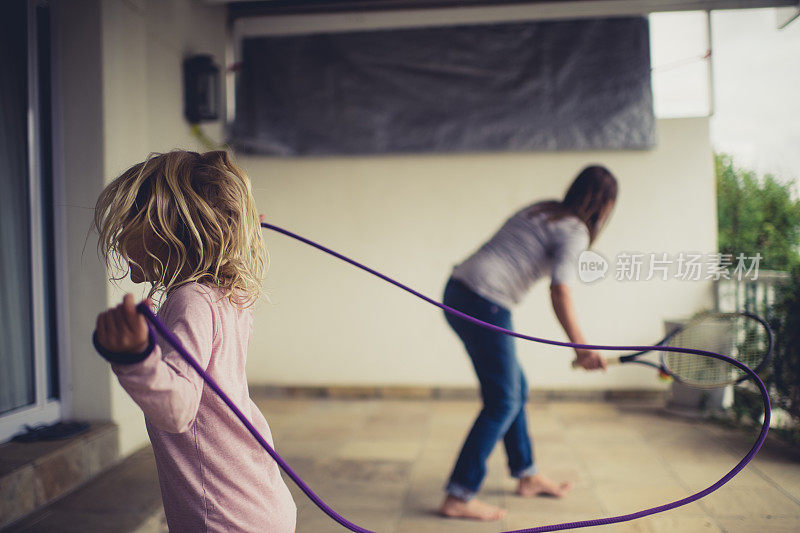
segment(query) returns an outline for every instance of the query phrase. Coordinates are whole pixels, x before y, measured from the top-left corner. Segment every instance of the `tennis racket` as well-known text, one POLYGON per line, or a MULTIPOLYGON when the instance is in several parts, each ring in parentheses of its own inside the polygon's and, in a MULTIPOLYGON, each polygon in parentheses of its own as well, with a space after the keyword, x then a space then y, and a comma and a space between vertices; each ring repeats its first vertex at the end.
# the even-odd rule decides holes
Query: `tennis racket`
MULTIPOLYGON (((703 350, 730 356, 758 372, 768 364, 773 351, 773 334, 766 321, 756 315, 744 312, 730 313, 711 312, 702 314, 675 328, 654 345, 703 350)), ((716 388, 739 382, 748 377, 743 371, 724 361, 701 355, 661 351, 658 362, 639 358, 658 349, 654 349, 607 358, 607 365, 635 363, 656 368, 683 384, 699 388, 716 388)), ((579 368, 579 363, 575 359, 571 366, 579 368)))

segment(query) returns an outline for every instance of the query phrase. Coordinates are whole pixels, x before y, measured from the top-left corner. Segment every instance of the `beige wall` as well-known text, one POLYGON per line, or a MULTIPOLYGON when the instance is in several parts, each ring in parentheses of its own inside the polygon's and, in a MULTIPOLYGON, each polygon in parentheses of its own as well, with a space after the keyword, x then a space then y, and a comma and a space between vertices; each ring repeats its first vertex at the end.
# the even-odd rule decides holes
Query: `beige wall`
MULTIPOLYGON (((221 7, 208 7, 199 2, 187 0, 129 2, 115 0, 103 2, 103 125, 105 150, 104 175, 108 182, 133 164, 143 160, 149 152, 182 148, 205 151, 204 147, 192 136, 183 116, 182 62, 185 56, 195 54, 211 54, 218 65, 225 65, 225 9, 221 7)), ((146 442, 142 413, 116 381, 112 379, 112 418, 120 425, 120 441, 123 454, 146 442)), ((110 285, 108 292, 108 304, 118 304, 124 292, 129 291, 142 296, 142 288, 127 282, 119 288, 110 285)), ((207 134, 213 139, 222 139, 221 122, 203 126, 207 134)))
POLYGON ((62 2, 54 3, 55 70, 54 169, 57 175, 54 185, 56 200, 56 234, 60 234, 64 252, 58 257, 59 290, 60 348, 63 357, 60 372, 62 381, 61 394, 63 417, 110 420, 111 414, 111 383, 107 368, 97 364, 97 357, 90 345, 90 335, 94 328, 94 315, 105 303, 104 277, 105 270, 94 252, 95 241, 84 242, 91 218, 91 209, 103 184, 102 93, 100 31, 101 19, 96 0, 78 0, 68 5, 62 2))
MULTIPOLYGON (((60 107, 64 115, 61 134, 64 139, 65 229, 70 276, 68 293, 69 341, 69 402, 73 418, 111 419, 120 426, 120 450, 125 454, 146 443, 147 439, 141 412, 119 385, 107 365, 99 358, 89 343, 95 316, 105 305, 118 303, 125 290, 141 295, 142 288, 124 282, 120 288, 104 283, 104 269, 95 257, 96 236, 92 234, 83 250, 92 209, 102 186, 153 151, 163 152, 173 148, 204 149, 193 137, 183 117, 182 61, 186 54, 212 53, 217 64, 224 64, 226 16, 224 7, 211 7, 191 0, 153 1, 106 0, 71 2, 57 5, 58 28, 61 33, 62 76, 65 84, 60 107)), ((222 139, 221 124, 204 125, 205 132, 213 139, 222 139)))
MULTIPOLYGON (((576 173, 587 163, 601 162, 619 177, 621 192, 613 218, 594 248, 612 261, 618 252, 714 252, 716 245, 716 223, 712 158, 707 119, 660 120, 658 148, 651 151, 524 153, 387 157, 287 159, 243 156, 240 160, 252 178, 257 203, 272 222, 323 243, 439 300, 451 267, 482 243, 513 210, 532 200, 560 196, 576 173)), ((249 355, 248 375, 252 383, 277 384, 405 384, 456 386, 474 384, 472 368, 458 341, 437 309, 340 261, 272 232, 266 233, 272 264, 265 285, 272 299, 257 309, 254 336, 249 355)), ((608 279, 589 285, 579 284, 574 292, 587 340, 598 343, 643 343, 659 339, 665 319, 685 316, 712 304, 709 282, 656 281, 616 282, 613 270, 608 279)), ((651 373, 637 368, 614 369, 603 376, 570 371, 569 362, 573 356, 568 350, 519 342, 519 355, 533 387, 610 389, 664 387, 651 373)), ((535 287, 515 313, 516 330, 537 336, 566 340, 551 312, 546 281, 535 287)))

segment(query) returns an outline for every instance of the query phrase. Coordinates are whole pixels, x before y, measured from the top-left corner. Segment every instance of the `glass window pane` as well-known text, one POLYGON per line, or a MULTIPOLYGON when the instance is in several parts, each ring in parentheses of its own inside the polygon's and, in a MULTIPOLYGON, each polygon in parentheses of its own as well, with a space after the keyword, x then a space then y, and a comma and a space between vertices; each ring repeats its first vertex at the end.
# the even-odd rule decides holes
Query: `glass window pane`
POLYGON ((31 303, 32 299, 29 221, 28 114, 27 27, 26 2, 18 0, 4 4, 3 16, 0 20, 0 63, 3 67, 3 74, 0 78, 0 176, 2 180, 0 201, 0 314, 0 414, 33 403, 35 399, 34 376, 34 356, 31 303))

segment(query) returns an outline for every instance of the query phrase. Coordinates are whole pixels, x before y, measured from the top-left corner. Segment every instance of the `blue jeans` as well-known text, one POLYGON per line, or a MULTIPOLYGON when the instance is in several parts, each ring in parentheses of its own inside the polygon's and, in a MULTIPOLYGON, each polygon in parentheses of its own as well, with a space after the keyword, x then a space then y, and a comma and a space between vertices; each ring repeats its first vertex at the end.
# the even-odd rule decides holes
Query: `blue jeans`
MULTIPOLYGON (((525 411, 525 405, 528 395, 527 383, 515 354, 514 338, 476 325, 445 312, 448 323, 461 339, 472 362, 480 383, 483 406, 464 443, 446 488, 449 494, 463 500, 469 500, 478 492, 486 473, 486 461, 497 442, 502 438, 504 443, 511 475, 518 478, 535 474, 532 444, 528 433, 525 411)), ((478 295, 461 282, 451 278, 445 289, 444 300, 445 304, 475 318, 509 330, 513 329, 510 310, 478 295)))

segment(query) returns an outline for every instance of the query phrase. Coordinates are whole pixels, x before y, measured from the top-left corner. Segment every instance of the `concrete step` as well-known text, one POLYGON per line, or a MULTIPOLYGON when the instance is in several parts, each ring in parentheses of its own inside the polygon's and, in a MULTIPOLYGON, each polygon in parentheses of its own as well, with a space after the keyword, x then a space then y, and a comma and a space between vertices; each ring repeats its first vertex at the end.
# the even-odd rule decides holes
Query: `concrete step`
POLYGON ((58 499, 74 490, 101 472, 119 461, 118 430, 116 425, 105 422, 93 422, 88 431, 70 438, 61 440, 26 443, 11 442, 0 445, 0 528, 12 523, 58 499))
POLYGON ((102 473, 69 494, 34 512, 4 529, 3 533, 19 532, 32 533, 41 532, 78 533, 156 533, 167 532, 152 449, 148 446, 134 453, 121 462, 102 473))

